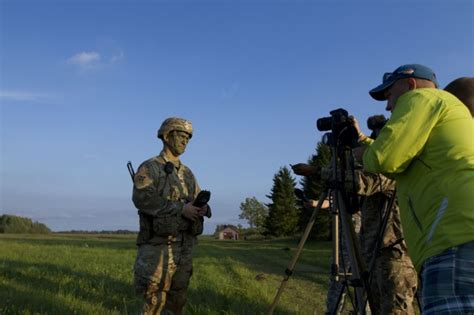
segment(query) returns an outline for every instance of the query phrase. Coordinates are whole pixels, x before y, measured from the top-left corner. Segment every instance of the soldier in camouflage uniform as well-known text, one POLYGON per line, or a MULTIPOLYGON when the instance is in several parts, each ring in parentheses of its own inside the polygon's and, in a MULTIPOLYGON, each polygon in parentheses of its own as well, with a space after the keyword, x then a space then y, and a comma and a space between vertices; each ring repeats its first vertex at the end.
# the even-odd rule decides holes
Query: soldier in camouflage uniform
MULTIPOLYGON (((407 252, 407 248, 404 239, 398 204, 395 202, 389 214, 383 235, 379 235, 383 223, 384 205, 388 203, 395 191, 395 181, 387 178, 381 174, 370 173, 357 168, 354 173, 355 178, 349 173, 346 177, 346 189, 351 192, 353 188, 357 194, 363 197, 361 209, 362 223, 360 237, 362 252, 367 268, 373 267, 370 280, 370 291, 376 314, 415 314, 413 304, 417 286, 417 273, 407 252)), ((382 114, 368 118, 368 127, 373 130, 371 137, 375 139, 386 121, 382 114)))
MULTIPOLYGON (((355 170, 355 177, 356 191, 359 196, 364 196, 361 208, 362 220, 360 235, 362 252, 367 268, 370 268, 372 260, 376 259, 371 271, 370 290, 374 304, 375 314, 415 314, 413 306, 414 298, 417 286, 417 274, 407 251, 403 236, 398 205, 395 203, 390 212, 385 230, 379 243, 379 248, 375 249, 384 215, 383 211, 384 205, 393 195, 396 183, 380 174, 369 173, 362 170, 355 170)), ((352 186, 352 182, 346 186, 352 186)))
POLYGON ((136 292, 144 297, 145 301, 143 308, 143 314, 181 314, 186 300, 186 292, 192 272, 192 251, 196 241, 196 236, 203 232, 203 216, 210 217, 211 213, 210 209, 207 205, 201 208, 193 206, 193 202, 200 190, 197 182, 191 170, 179 161, 179 156, 184 153, 187 144, 193 133, 192 125, 189 121, 173 117, 165 120, 158 131, 158 137, 163 141, 163 149, 160 154, 142 163, 138 169, 134 178, 133 201, 138 210, 140 225, 140 229, 137 239, 138 252, 134 267, 134 283, 136 292))

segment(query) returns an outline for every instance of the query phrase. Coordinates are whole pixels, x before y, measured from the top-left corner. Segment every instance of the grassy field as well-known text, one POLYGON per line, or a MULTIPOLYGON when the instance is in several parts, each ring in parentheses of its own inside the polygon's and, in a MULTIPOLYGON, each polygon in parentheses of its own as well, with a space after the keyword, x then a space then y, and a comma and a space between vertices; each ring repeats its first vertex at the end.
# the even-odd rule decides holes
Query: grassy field
MULTIPOLYGON (((72 235, 56 234, 45 236, 0 234, 0 314, 137 314, 141 303, 140 298, 135 296, 132 285, 132 268, 136 253, 133 236, 101 235, 72 235)), ((283 273, 295 250, 298 240, 244 241, 218 241, 208 237, 201 237, 195 251, 194 272, 188 294, 187 314, 264 314, 271 303, 283 277, 283 273)), ((288 284, 275 314, 323 314, 330 250, 330 243, 308 243, 288 284)))

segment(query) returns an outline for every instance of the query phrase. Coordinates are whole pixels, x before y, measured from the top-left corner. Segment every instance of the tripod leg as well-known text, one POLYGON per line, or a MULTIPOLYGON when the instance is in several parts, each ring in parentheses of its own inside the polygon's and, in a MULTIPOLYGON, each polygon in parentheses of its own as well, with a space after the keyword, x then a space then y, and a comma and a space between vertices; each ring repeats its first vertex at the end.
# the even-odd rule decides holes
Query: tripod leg
POLYGON ((331 270, 331 273, 334 278, 335 282, 339 280, 339 270, 340 262, 339 255, 340 245, 339 232, 340 234, 339 227, 340 222, 339 220, 339 216, 337 213, 333 214, 332 227, 333 233, 332 231, 333 240, 332 244, 333 250, 333 258, 331 270))
POLYGON ((333 215, 333 261, 338 261, 337 265, 332 263, 331 277, 332 277, 329 283, 327 298, 327 309, 326 314, 342 314, 346 297, 349 296, 351 301, 353 301, 352 295, 348 290, 347 279, 347 273, 350 272, 350 264, 351 260, 346 248, 345 235, 341 233, 340 225, 341 223, 337 210, 333 215))
POLYGON ((341 248, 340 247, 340 231, 339 227, 340 223, 338 212, 337 211, 332 214, 332 259, 330 277, 327 295, 326 300, 326 314, 339 314, 342 309, 344 302, 344 293, 345 287, 344 283, 340 281, 339 272, 340 274, 340 258, 339 256, 341 248))
POLYGON ((317 207, 315 208, 299 243, 296 251, 285 272, 286 276, 282 281, 280 286, 274 299, 273 303, 272 303, 268 312, 269 315, 273 314, 274 310, 285 287, 287 282, 292 274, 292 273, 301 253, 305 243, 315 222, 316 216, 320 209, 323 203, 327 196, 327 190, 321 194, 321 195, 318 201, 317 207))
POLYGON ((365 296, 369 297, 369 306, 370 304, 370 290, 364 278, 365 265, 360 254, 360 248, 353 226, 351 217, 346 210, 346 205, 341 191, 336 190, 336 206, 338 207, 341 218, 341 224, 342 232, 344 235, 344 243, 350 259, 351 270, 353 278, 360 283, 354 284, 354 290, 356 303, 357 314, 365 314, 365 296))
POLYGON ((342 281, 332 281, 328 290, 328 294, 327 309, 326 314, 334 315, 341 314, 343 309, 346 295, 346 291, 347 287, 346 283, 342 281))

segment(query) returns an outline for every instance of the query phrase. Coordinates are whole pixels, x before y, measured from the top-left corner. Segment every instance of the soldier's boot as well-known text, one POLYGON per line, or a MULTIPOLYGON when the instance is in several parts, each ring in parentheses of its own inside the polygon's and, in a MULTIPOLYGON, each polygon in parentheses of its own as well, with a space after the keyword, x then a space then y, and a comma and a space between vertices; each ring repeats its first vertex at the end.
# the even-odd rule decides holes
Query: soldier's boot
POLYGON ((183 309, 186 303, 186 289, 182 289, 180 290, 170 290, 166 303, 165 308, 165 310, 170 312, 170 313, 175 315, 179 315, 183 314, 183 309))

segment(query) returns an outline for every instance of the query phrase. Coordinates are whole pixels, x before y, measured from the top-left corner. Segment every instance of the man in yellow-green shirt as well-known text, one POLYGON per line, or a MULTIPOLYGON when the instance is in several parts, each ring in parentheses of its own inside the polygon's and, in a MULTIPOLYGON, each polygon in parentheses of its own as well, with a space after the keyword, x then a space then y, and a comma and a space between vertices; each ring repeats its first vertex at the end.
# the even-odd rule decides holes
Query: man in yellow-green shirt
POLYGON ((407 64, 383 76, 383 83, 369 92, 374 99, 382 101, 387 100, 386 110, 393 112, 391 117, 375 141, 366 136, 361 132, 356 119, 354 123, 359 133, 359 141, 366 146, 363 158, 364 167, 368 172, 382 173, 396 180, 402 222, 409 253, 422 279, 422 291, 421 298, 423 314, 449 313, 454 314, 474 313, 474 125, 471 115, 465 105, 449 93, 437 89, 438 85, 434 72, 427 67, 417 64, 407 64))

